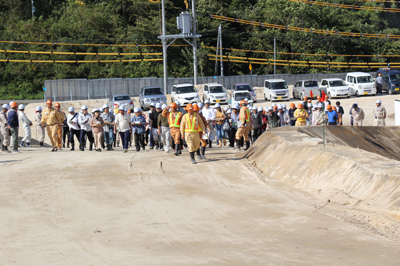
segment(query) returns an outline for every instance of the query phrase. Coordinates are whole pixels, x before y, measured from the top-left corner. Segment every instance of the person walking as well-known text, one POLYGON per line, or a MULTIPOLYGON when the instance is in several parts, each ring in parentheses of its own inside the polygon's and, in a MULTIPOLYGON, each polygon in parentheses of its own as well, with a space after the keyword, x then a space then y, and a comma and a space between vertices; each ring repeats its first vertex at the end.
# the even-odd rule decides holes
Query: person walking
POLYGON ((58 149, 57 131, 59 126, 59 116, 56 109, 52 107, 52 101, 48 99, 46 103, 47 107, 44 111, 44 114, 42 115, 41 124, 42 126, 46 127, 48 135, 51 141, 52 147, 52 152, 56 152, 58 149))
POLYGON ((337 113, 335 109, 333 109, 331 105, 327 105, 327 110, 328 110, 326 114, 326 118, 328 122, 328 125, 338 125, 339 118, 337 113))
POLYGON ((13 143, 12 144, 13 148, 13 152, 18 153, 19 153, 18 146, 18 138, 19 124, 17 111, 18 105, 16 102, 13 102, 10 107, 11 107, 11 109, 8 113, 7 127, 9 130, 10 131, 13 143))
POLYGON ((58 121, 57 136, 57 146, 60 151, 63 144, 62 138, 64 134, 63 133, 63 123, 66 119, 66 115, 65 114, 60 108, 61 107, 60 103, 56 103, 54 106, 57 112, 58 121))
POLYGON ((92 118, 92 114, 88 113, 88 109, 86 105, 81 106, 81 113, 79 114, 78 121, 81 129, 80 134, 80 151, 84 151, 84 149, 86 145, 86 141, 85 137, 87 136, 87 139, 88 137, 90 143, 89 147, 89 151, 92 151, 94 140, 92 129, 90 122, 92 118))
MULTIPOLYGON (((208 100, 207 99, 204 103, 204 108, 203 106, 202 113, 203 115, 207 121, 208 127, 210 131, 214 131, 214 123, 216 116, 215 117, 215 112, 210 106, 210 101, 208 100)), ((209 148, 212 148, 212 140, 210 139, 208 140, 209 144, 209 148)))
POLYGON ((124 106, 120 106, 119 109, 119 113, 118 113, 115 118, 114 131, 115 135, 118 127, 120 137, 123 144, 123 153, 127 153, 128 152, 129 144, 129 133, 132 133, 132 126, 129 114, 126 113, 125 110, 124 106))
POLYGON ((382 106, 382 104, 381 100, 378 99, 376 102, 376 106, 373 111, 374 117, 374 125, 377 126, 386 126, 385 120, 387 115, 385 107, 382 106))
POLYGON ((104 126, 103 127, 105 144, 107 148, 107 151, 112 151, 113 149, 113 130, 115 117, 113 113, 109 111, 109 106, 106 104, 104 104, 103 107, 103 113, 101 114, 101 118, 102 118, 104 122, 104 126))
POLYGON ((205 126, 202 119, 194 111, 192 104, 188 104, 186 109, 187 113, 183 116, 180 129, 181 131, 181 137, 185 139, 188 146, 189 151, 192 164, 196 164, 195 157, 195 152, 199 149, 200 145, 200 141, 199 132, 201 131, 205 132, 205 126))
POLYGON ((38 138, 39 143, 39 147, 44 147, 45 131, 45 127, 41 125, 42 111, 42 107, 38 106, 37 106, 35 110, 36 110, 35 117, 35 122, 37 126, 37 132, 39 135, 39 140, 38 138))
POLYGON ((238 129, 236 133, 237 146, 238 146, 240 151, 242 145, 241 140, 242 136, 243 137, 246 144, 246 148, 243 150, 248 150, 250 147, 249 135, 249 131, 251 127, 250 117, 250 113, 246 106, 246 102, 242 100, 240 104, 241 104, 241 109, 240 109, 238 125, 238 129))
POLYGON ((20 112, 19 113, 19 118, 22 123, 25 134, 24 138, 21 140, 20 145, 22 147, 26 147, 30 148, 31 138, 31 128, 29 128, 33 125, 31 121, 32 120, 29 120, 24 111, 25 109, 25 105, 21 104, 20 104, 18 108, 20 112))
POLYGON ((353 116, 353 122, 354 126, 362 126, 365 115, 364 111, 360 108, 359 108, 357 103, 353 104, 353 107, 351 111, 351 115, 353 116))
POLYGON ((376 82, 377 94, 378 95, 382 95, 382 93, 383 81, 384 81, 381 75, 381 73, 378 73, 378 76, 375 81, 376 82))
POLYGON ((295 126, 306 126, 306 119, 308 118, 308 114, 306 110, 304 108, 302 103, 299 103, 298 106, 297 110, 294 113, 294 117, 296 118, 296 122, 295 126))
POLYGON ((95 139, 95 150, 99 152, 101 152, 101 147, 102 149, 101 142, 102 136, 104 131, 103 129, 104 123, 103 119, 100 116, 100 111, 99 109, 95 109, 94 111, 94 115, 90 121, 90 126, 92 127, 92 131, 94 139, 95 139))
POLYGON ((7 153, 11 153, 10 152, 8 149, 8 147, 10 143, 10 132, 8 126, 8 117, 7 113, 10 108, 11 107, 7 104, 3 104, 2 106, 2 110, 0 112, 0 132, 2 136, 2 151, 7 153))
POLYGON ((65 148, 65 147, 70 148, 70 137, 69 126, 67 122, 67 117, 65 113, 63 111, 62 114, 64 118, 62 125, 62 147, 65 148))
POLYGON ((219 145, 221 148, 223 143, 225 147, 226 146, 227 132, 224 132, 222 128, 222 126, 224 122, 226 117, 221 108, 219 103, 216 103, 214 107, 215 111, 215 119, 216 125, 217 137, 219 144, 219 145))
POLYGON ((80 140, 80 133, 79 118, 79 114, 75 112, 74 108, 71 105, 68 110, 69 114, 67 117, 67 123, 69 127, 69 134, 70 134, 69 138, 71 146, 71 151, 74 151, 75 144, 74 140, 74 136, 75 136, 79 144, 80 140))
POLYGON ((181 147, 180 143, 181 135, 180 126, 181 128, 181 122, 183 115, 178 109, 178 107, 176 103, 172 103, 169 108, 165 108, 162 112, 162 116, 168 118, 168 121, 170 129, 170 133, 175 143, 175 150, 174 155, 178 156, 181 152, 181 147))
POLYGON ((145 132, 146 120, 144 116, 143 116, 140 108, 136 107, 134 109, 134 114, 131 119, 132 132, 134 135, 136 150, 136 151, 140 152, 140 148, 141 146, 144 151, 145 149, 144 136, 145 132))
POLYGON ((339 101, 337 101, 336 104, 336 111, 339 117, 339 125, 343 125, 343 120, 344 110, 342 106, 341 106, 339 101))
POLYGON ((149 115, 150 122, 149 123, 151 127, 152 137, 154 142, 155 150, 158 150, 162 148, 161 145, 161 134, 159 134, 158 127, 158 116, 161 114, 162 110, 161 106, 162 107, 160 103, 157 103, 155 107, 155 111, 152 111, 149 115))
POLYGON ((240 148, 239 146, 235 147, 236 139, 236 134, 238 129, 239 113, 240 106, 237 104, 235 104, 232 108, 232 112, 230 118, 231 129, 229 133, 229 139, 230 145, 228 146, 235 148, 233 149, 240 148))
POLYGON ((202 109, 200 109, 200 106, 196 106, 197 108, 198 109, 194 108, 194 110, 202 120, 206 130, 205 131, 201 131, 199 132, 200 144, 200 148, 197 152, 198 158, 203 160, 206 159, 205 154, 206 149, 207 145, 206 139, 207 137, 207 130, 210 130, 206 127, 208 126, 207 122, 205 118, 202 114, 202 109))
MULTIPOLYGON (((161 137, 161 142, 163 143, 164 151, 167 153, 169 153, 170 147, 170 143, 171 137, 169 125, 168 118, 163 116, 164 115, 159 115, 158 118, 157 122, 158 128, 158 132, 161 137)), ((167 109, 167 105, 165 104, 164 104, 161 106, 162 112, 166 109, 167 109)))
POLYGON ((251 115, 252 120, 253 136, 253 140, 252 138, 253 144, 261 134, 262 120, 262 116, 260 112, 258 112, 258 108, 254 106, 251 115))

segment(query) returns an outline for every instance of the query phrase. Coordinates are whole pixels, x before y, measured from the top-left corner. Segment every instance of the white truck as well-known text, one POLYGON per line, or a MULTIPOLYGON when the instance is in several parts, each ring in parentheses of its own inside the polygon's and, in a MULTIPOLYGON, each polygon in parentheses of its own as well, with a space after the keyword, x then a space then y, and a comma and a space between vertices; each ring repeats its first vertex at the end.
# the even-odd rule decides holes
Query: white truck
POLYGON ((358 97, 364 95, 376 95, 377 92, 375 83, 372 77, 369 73, 359 72, 351 72, 346 74, 346 85, 349 86, 352 95, 356 95, 358 97))

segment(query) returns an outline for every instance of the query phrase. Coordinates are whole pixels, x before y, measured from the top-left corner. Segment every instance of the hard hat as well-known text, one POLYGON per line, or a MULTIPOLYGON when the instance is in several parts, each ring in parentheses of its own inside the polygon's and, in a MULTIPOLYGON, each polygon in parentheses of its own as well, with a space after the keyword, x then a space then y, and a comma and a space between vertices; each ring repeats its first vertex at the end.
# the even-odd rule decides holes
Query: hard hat
POLYGON ((273 103, 272 106, 276 106, 276 103, 273 103))
POLYGON ((258 109, 258 112, 262 112, 263 110, 262 106, 261 108, 260 106, 258 109))
POLYGON ((278 110, 282 110, 283 108, 283 106, 282 105, 278 105, 278 110))
POLYGON ((126 112, 129 114, 131 114, 131 109, 130 109, 126 112))
POLYGON ((206 104, 210 104, 210 101, 209 100, 205 100, 204 104, 205 103, 206 104))
POLYGON ((359 104, 355 103, 354 102, 353 107, 358 107, 358 105, 359 104))
POLYGON ((273 107, 271 105, 269 108, 268 106, 268 111, 273 111, 273 107))
POLYGON ((93 108, 91 113, 92 113, 96 112, 97 108, 93 108))
POLYGON ((304 100, 306 101, 308 99, 307 96, 304 96, 303 99, 304 100))
POLYGON ((10 109, 10 106, 7 104, 3 104, 2 107, 2 109, 10 109))
POLYGON ((176 104, 179 106, 182 104, 178 101, 176 101, 176 104))
POLYGON ((231 108, 230 110, 229 108, 226 112, 228 113, 226 114, 231 114, 232 112, 231 108))
POLYGON ((122 104, 120 107, 119 105, 119 110, 125 111, 125 108, 122 104))
POLYGON ((203 108, 203 103, 200 102, 198 105, 199 108, 203 108))
POLYGON ((157 103, 155 107, 157 108, 155 109, 161 109, 161 103, 157 103))
POLYGON ((295 105, 296 104, 292 103, 290 105, 291 109, 293 107, 295 107, 295 105))
POLYGON ((249 103, 246 107, 249 109, 253 108, 252 107, 249 103))
POLYGON ((272 107, 273 109, 277 109, 279 107, 277 105, 273 105, 272 107))
POLYGON ((194 109, 192 104, 188 104, 186 108, 187 111, 192 110, 194 109))
POLYGON ((283 109, 286 109, 286 105, 284 105, 286 104, 282 105, 283 109))
POLYGON ((229 110, 229 107, 227 105, 224 109, 225 111, 229 110))
POLYGON ((235 109, 239 110, 240 108, 239 104, 236 103, 232 108, 235 109))
POLYGON ((11 104, 15 102, 13 101, 12 100, 9 104, 9 106, 13 105, 11 104))
POLYGON ((11 107, 12 108, 18 107, 18 104, 16 102, 12 102, 11 107))
POLYGON ((248 98, 245 98, 244 101, 248 101, 248 98))
POLYGON ((303 109, 303 104, 301 103, 299 103, 298 106, 299 109, 303 109))
POLYGON ((151 107, 155 107, 155 105, 152 101, 149 105, 151 107))
POLYGON ((42 109, 42 107, 41 106, 37 106, 35 110, 37 111, 41 111, 42 109))
POLYGON ((381 100, 377 99, 379 100, 376 100, 376 104, 381 104, 382 103, 381 100))
POLYGON ((26 107, 22 104, 20 104, 18 108, 20 110, 24 110, 25 108, 26 107))
POLYGON ((139 107, 135 107, 134 109, 134 113, 136 113, 140 112, 140 111, 139 107))
POLYGON ((60 103, 57 102, 57 104, 56 102, 54 106, 56 107, 60 107, 60 103))
POLYGON ((51 101, 50 99, 46 101, 46 104, 50 104, 51 106, 52 102, 52 99, 51 101))
POLYGON ((164 109, 167 107, 166 103, 165 105, 164 103, 161 108, 164 109))
POLYGON ((307 106, 309 107, 313 107, 312 103, 308 103, 307 106))
POLYGON ((258 110, 256 106, 255 106, 251 109, 254 110, 258 110))
POLYGON ((215 108, 220 108, 220 104, 218 103, 216 103, 214 107, 215 108))
POLYGON ((175 102, 171 104, 171 107, 174 108, 178 108, 177 104, 175 102))
POLYGON ((104 104, 102 108, 103 108, 103 110, 107 108, 109 108, 108 104, 104 104))
POLYGON ((87 110, 89 108, 85 105, 84 104, 81 108, 81 110, 87 110))
POLYGON ((322 98, 318 95, 317 98, 318 99, 322 98))
POLYGON ((327 105, 327 110, 330 111, 332 110, 332 106, 331 105, 327 105))
POLYGON ((283 106, 280 104, 277 105, 279 110, 280 106, 281 107, 283 106))
POLYGON ((96 108, 92 111, 95 112, 100 112, 100 109, 98 108, 96 108))
POLYGON ((243 105, 246 105, 245 101, 243 99, 240 103, 241 107, 243 105))
POLYGON ((74 107, 70 106, 72 107, 69 107, 68 112, 74 112, 75 111, 74 107))
POLYGON ((321 103, 320 102, 317 106, 317 108, 323 108, 323 104, 321 103))
POLYGON ((199 111, 199 108, 197 104, 193 104, 193 107, 194 111, 197 111, 195 112, 199 111))
POLYGON ((327 95, 325 95, 325 98, 328 99, 330 97, 327 95))
POLYGON ((101 106, 100 111, 103 112, 104 110, 103 106, 102 108, 101 106))

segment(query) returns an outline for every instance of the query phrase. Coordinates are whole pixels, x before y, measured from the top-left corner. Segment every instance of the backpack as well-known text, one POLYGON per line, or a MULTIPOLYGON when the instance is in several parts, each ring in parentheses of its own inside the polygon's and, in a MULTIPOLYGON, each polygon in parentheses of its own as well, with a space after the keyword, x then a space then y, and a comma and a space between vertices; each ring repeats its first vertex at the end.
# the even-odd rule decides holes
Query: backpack
POLYGON ((224 132, 228 132, 230 131, 230 127, 229 120, 230 119, 226 118, 223 123, 222 126, 222 131, 224 132))

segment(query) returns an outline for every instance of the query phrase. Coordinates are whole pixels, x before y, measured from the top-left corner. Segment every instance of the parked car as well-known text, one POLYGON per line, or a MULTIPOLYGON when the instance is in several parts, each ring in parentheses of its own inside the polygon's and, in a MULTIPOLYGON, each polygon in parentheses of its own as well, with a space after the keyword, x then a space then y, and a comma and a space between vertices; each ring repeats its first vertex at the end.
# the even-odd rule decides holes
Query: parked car
POLYGON ((305 97, 311 98, 314 98, 321 94, 318 84, 318 80, 301 80, 296 82, 294 87, 293 90, 293 98, 295 99, 297 98, 302 99, 305 97), (312 93, 312 97, 311 96, 311 91, 312 93))
POLYGON ((376 74, 381 74, 384 81, 382 85, 382 91, 387 91, 389 95, 390 94, 396 93, 400 93, 400 71, 391 69, 390 68, 387 68, 383 69, 379 69, 376 74))
POLYGON ((237 91, 246 91, 246 90, 250 92, 251 96, 252 99, 255 104, 257 101, 257 97, 256 93, 253 89, 251 85, 247 83, 237 83, 239 84, 234 84, 232 87, 232 92, 237 91))
POLYGON ((150 103, 158 104, 157 103, 163 104, 167 104, 167 99, 163 91, 160 87, 156 86, 147 86, 142 88, 141 88, 139 96, 139 103, 142 109, 145 110, 149 107, 150 103))
POLYGON ((128 111, 129 110, 134 109, 134 105, 132 100, 129 95, 113 95, 109 100, 108 104, 111 108, 112 105, 114 108, 118 106, 118 107, 122 105, 126 107, 128 111))
POLYGON ((211 105, 212 104, 219 103, 223 104, 227 104, 228 102, 228 98, 226 90, 223 85, 219 84, 206 84, 208 85, 204 85, 203 94, 203 103, 205 100, 209 100, 211 105))
POLYGON ((350 98, 351 96, 351 90, 344 80, 343 80, 339 78, 329 78, 325 79, 322 79, 320 85, 320 90, 325 92, 325 94, 329 96, 329 98, 341 97, 345 97, 350 98))
POLYGON ((285 100, 289 101, 290 100, 289 91, 286 81, 282 79, 268 79, 270 80, 265 80, 264 85, 264 96, 265 100, 276 101, 285 100))
POLYGON ((359 72, 351 72, 346 75, 346 86, 347 84, 350 88, 351 92, 352 95, 356 95, 358 97, 364 95, 370 95, 368 94, 376 95, 376 85, 372 77, 369 73, 359 72))
POLYGON ((252 98, 251 100, 251 95, 249 91, 245 90, 241 90, 239 91, 234 91, 231 95, 230 106, 232 107, 236 104, 240 104, 241 101, 246 99, 247 97, 249 104, 252 104, 253 102, 252 98))
POLYGON ((171 101, 174 102, 179 101, 181 105, 181 106, 185 106, 190 103, 200 102, 200 98, 198 93, 193 85, 189 83, 185 83, 187 84, 177 84, 173 85, 171 93, 171 101))

